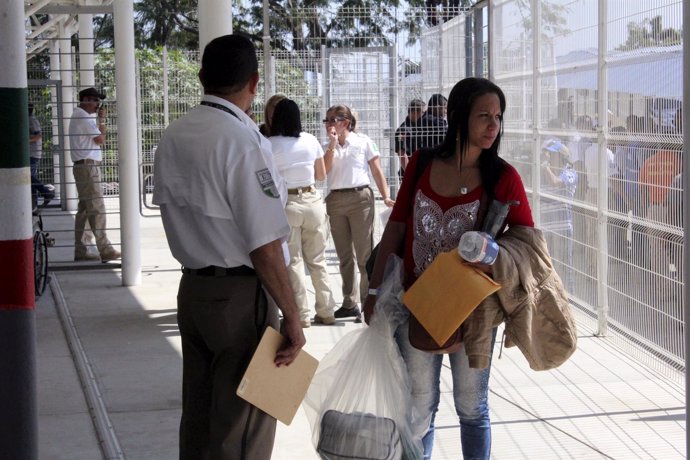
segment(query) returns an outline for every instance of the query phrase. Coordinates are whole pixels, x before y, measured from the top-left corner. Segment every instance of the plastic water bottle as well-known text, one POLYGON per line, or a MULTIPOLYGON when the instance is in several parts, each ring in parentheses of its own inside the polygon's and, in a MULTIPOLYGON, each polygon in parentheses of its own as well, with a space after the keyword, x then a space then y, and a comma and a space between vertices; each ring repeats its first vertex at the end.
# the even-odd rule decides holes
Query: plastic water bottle
POLYGON ((462 235, 459 243, 458 250, 461 257, 468 262, 473 263, 479 263, 491 265, 495 262, 499 251, 499 247, 495 240, 488 234, 484 232, 472 231, 468 231, 462 235))

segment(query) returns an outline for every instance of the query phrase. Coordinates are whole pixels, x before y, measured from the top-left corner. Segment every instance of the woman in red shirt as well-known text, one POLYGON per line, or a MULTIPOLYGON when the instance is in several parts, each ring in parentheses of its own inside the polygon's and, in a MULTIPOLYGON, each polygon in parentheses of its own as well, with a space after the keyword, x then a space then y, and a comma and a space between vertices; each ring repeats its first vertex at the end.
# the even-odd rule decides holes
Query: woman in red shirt
MULTIPOLYGON (((520 202, 511 208, 506 219, 507 225, 534 226, 524 186, 517 171, 498 155, 502 129, 502 119, 506 103, 502 90, 488 79, 466 78, 455 85, 448 99, 448 129, 443 143, 431 149, 415 152, 408 166, 392 214, 384 232, 370 284, 369 296, 365 305, 365 321, 370 319, 376 299, 376 288, 381 282, 386 261, 391 253, 402 254, 405 270, 405 286, 409 287, 435 258, 438 253, 456 249, 463 233, 473 230, 482 196, 485 192, 489 200, 520 202), (425 169, 420 175, 415 173, 421 155, 431 155, 431 161, 424 161, 425 169)), ((460 421, 462 451, 465 458, 486 459, 490 457, 491 435, 488 402, 488 384, 490 369, 471 369, 463 346, 457 352, 448 354, 453 378, 453 392, 456 410, 460 421)), ((434 433, 434 419, 440 399, 440 373, 443 356, 414 349, 409 343, 407 321, 397 329, 396 338, 409 372, 415 406, 430 427, 423 439, 425 460, 431 458, 434 433)), ((491 275, 491 266, 477 264, 478 268, 491 275)))

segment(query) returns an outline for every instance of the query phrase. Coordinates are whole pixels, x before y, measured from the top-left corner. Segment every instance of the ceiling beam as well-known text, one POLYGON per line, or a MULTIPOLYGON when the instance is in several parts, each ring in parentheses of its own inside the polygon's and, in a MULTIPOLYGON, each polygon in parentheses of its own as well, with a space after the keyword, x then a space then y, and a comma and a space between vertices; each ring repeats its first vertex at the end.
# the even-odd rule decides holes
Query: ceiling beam
POLYGON ((27 5, 25 3, 25 16, 27 17, 31 16, 35 14, 42 8, 48 5, 53 0, 43 0, 27 5))
POLYGON ((112 14, 113 10, 112 4, 105 5, 47 5, 40 9, 37 13, 46 14, 112 14))

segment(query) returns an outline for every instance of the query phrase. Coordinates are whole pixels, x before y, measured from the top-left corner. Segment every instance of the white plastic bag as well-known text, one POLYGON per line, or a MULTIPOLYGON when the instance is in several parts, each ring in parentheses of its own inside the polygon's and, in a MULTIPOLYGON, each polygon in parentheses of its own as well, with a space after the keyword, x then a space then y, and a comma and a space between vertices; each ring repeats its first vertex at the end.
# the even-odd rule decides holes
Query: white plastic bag
POLYGON ((409 313, 402 305, 402 261, 396 256, 391 256, 386 267, 385 279, 379 288, 379 295, 370 326, 353 331, 344 336, 322 360, 305 398, 304 407, 312 428, 314 445, 323 459, 333 460, 350 459, 372 459, 381 460, 404 459, 421 459, 423 450, 421 439, 427 428, 419 418, 413 407, 407 370, 394 338, 395 329, 406 320, 409 313))
POLYGON ((379 216, 381 223, 381 228, 385 228, 389 219, 389 218, 392 213, 392 207, 388 207, 382 211, 379 215, 379 216))

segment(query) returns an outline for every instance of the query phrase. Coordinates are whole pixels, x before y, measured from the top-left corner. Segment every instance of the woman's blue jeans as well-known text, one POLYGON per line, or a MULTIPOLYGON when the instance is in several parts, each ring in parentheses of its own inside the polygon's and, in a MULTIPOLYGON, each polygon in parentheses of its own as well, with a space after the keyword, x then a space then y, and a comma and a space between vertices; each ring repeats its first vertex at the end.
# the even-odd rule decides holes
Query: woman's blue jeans
MULTIPOLYGON (((488 400, 488 388, 490 373, 490 365, 485 369, 470 369, 464 346, 458 351, 448 355, 453 379, 453 396, 456 412, 459 418, 462 451, 464 460, 474 459, 485 460, 490 459, 491 441, 491 431, 488 400)), ((416 349, 410 345, 408 335, 408 323, 404 322, 397 330, 396 337, 400 350, 409 372, 415 406, 420 413, 422 418, 428 422, 429 429, 423 439, 425 460, 431 459, 435 429, 434 421, 440 400, 440 374, 444 355, 427 353, 416 349)), ((497 329, 493 328, 492 349, 497 329)))

